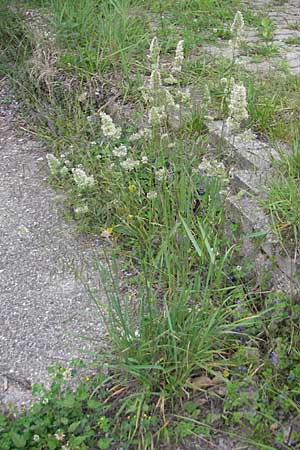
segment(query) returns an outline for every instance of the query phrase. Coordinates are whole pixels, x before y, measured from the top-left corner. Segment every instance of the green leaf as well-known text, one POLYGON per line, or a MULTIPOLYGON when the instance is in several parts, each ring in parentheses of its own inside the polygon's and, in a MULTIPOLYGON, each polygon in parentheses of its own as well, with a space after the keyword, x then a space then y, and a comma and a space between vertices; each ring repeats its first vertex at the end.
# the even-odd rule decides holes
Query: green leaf
POLYGON ((198 222, 198 226, 199 226, 202 237, 205 244, 205 246, 210 257, 211 263, 214 264, 215 264, 215 258, 214 249, 211 247, 207 238, 207 234, 201 224, 199 220, 198 222))
POLYGON ((7 418, 6 417, 3 413, 0 413, 0 428, 3 428, 3 430, 6 426, 8 422, 7 418))
POLYGON ((43 384, 39 383, 40 384, 37 383, 33 384, 32 389, 32 395, 35 396, 42 392, 45 392, 45 388, 43 384))
POLYGON ((71 448, 75 448, 79 446, 85 441, 87 437, 86 435, 84 435, 80 436, 72 437, 70 440, 71 448))
POLYGON ((89 395, 85 386, 80 386, 77 392, 77 399, 78 401, 82 401, 86 399, 89 395))
POLYGON ((94 399, 89 399, 91 400, 88 400, 87 404, 88 408, 93 409, 94 409, 98 408, 102 406, 101 402, 98 401, 94 399))
POLYGON ((186 223, 181 215, 180 216, 181 220, 183 224, 187 234, 195 249, 197 253, 200 258, 203 256, 203 253, 199 246, 199 245, 192 233, 190 229, 186 223))
POLYGON ((98 441, 98 445, 101 450, 104 450, 108 449, 112 441, 112 439, 110 438, 103 438, 98 441))
POLYGON ((56 438, 49 436, 47 439, 47 447, 45 447, 49 450, 53 450, 57 449, 59 444, 57 440, 56 439, 56 438))
POLYGON ((24 448, 26 445, 27 440, 25 436, 14 432, 11 432, 11 438, 15 447, 20 448, 24 448))
POLYGON ((80 426, 81 422, 82 421, 76 421, 78 422, 74 422, 69 426, 68 430, 71 434, 72 433, 80 426))
POLYGON ((251 238, 264 237, 269 233, 266 231, 263 230, 255 232, 245 235, 247 236, 244 237, 251 238))
POLYGON ((184 407, 186 411, 190 414, 193 414, 194 411, 197 410, 198 407, 197 404, 191 401, 190 401, 186 403, 184 407))
POLYGON ((75 398, 73 394, 69 394, 64 398, 62 403, 63 407, 68 408, 73 408, 73 407, 75 403, 75 398))

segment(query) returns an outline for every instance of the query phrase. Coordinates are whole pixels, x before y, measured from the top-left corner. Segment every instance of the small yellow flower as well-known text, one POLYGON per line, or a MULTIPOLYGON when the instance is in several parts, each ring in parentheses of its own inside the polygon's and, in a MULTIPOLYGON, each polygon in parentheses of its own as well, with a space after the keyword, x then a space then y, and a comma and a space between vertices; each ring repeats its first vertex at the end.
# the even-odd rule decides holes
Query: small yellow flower
POLYGON ((224 369, 223 372, 223 376, 227 378, 228 376, 229 378, 230 372, 226 369, 224 369))
POLYGON ((130 192, 134 192, 136 190, 136 186, 133 184, 132 184, 128 186, 128 188, 130 192))
POLYGON ((89 381, 90 379, 89 375, 88 377, 87 375, 85 378, 86 381, 89 381))
POLYGON ((102 237, 106 238, 110 238, 113 232, 113 227, 110 227, 106 228, 106 229, 102 231, 101 236, 102 237))
POLYGON ((132 214, 128 214, 128 216, 127 216, 130 221, 134 216, 132 214))

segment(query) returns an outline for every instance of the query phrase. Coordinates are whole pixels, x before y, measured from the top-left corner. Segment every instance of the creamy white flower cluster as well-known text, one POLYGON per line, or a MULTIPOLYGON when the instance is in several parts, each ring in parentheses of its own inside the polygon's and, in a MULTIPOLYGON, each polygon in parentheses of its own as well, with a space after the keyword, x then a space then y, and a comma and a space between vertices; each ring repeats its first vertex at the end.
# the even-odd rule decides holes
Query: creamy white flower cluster
POLYGON ((171 70, 173 71, 171 72, 181 72, 184 59, 183 40, 180 40, 177 45, 176 49, 174 62, 171 70))
POLYGON ((120 138, 121 134, 121 128, 117 127, 116 126, 113 121, 111 117, 107 114, 103 112, 100 112, 100 116, 102 121, 102 124, 101 128, 104 135, 106 137, 110 139, 116 140, 120 138))
MULTIPOLYGON (((102 121, 102 130, 104 135, 111 138, 115 139, 119 139, 121 135, 121 129, 115 126, 110 116, 104 113, 100 113, 102 121)), ((141 163, 147 163, 144 156, 141 161, 128 157, 121 161, 120 165, 124 170, 129 171, 136 169, 141 163)), ((112 155, 118 158, 125 158, 128 154, 128 148, 124 144, 120 144, 112 149, 112 155)), ((131 141, 135 141, 141 138, 150 134, 150 130, 145 128, 134 134, 130 138, 131 141)), ((80 172, 77 176, 77 184, 83 185, 90 182, 84 178, 83 174, 80 172)), ((115 168, 115 163, 111 163, 109 167, 111 170, 115 168)), ((89 180, 92 177, 88 177, 89 180)), ((89 181, 92 183, 92 180, 89 181)))
POLYGON ((227 120, 227 126, 229 130, 235 131, 235 132, 239 130, 241 125, 242 121, 248 118, 247 103, 247 96, 246 89, 244 85, 235 83, 231 92, 229 106, 229 116, 227 120))
POLYGON ((229 43, 233 50, 237 49, 240 45, 242 40, 244 29, 244 19, 242 14, 240 11, 236 11, 238 12, 236 13, 232 24, 230 30, 233 36, 229 43))
POLYGON ((150 80, 150 90, 153 92, 157 91, 162 87, 162 83, 161 74, 159 69, 158 67, 154 69, 153 69, 151 73, 150 80))
POLYGON ((157 181, 161 181, 166 177, 168 173, 166 168, 163 167, 163 168, 156 170, 155 175, 155 177, 157 181))
POLYGON ((139 140, 143 138, 146 139, 150 138, 151 136, 151 130, 148 128, 143 128, 137 132, 132 134, 129 138, 131 142, 134 142, 139 140))
POLYGON ((211 178, 218 178, 221 182, 222 186, 224 189, 228 186, 229 180, 227 172, 223 163, 219 161, 212 159, 203 159, 199 166, 198 167, 198 171, 199 169, 201 175, 204 176, 211 178))
POLYGON ((93 176, 88 176, 85 171, 82 167, 72 168, 73 178, 75 183, 80 190, 83 190, 91 188, 95 185, 95 181, 93 176))
POLYGON ((148 116, 149 124, 152 127, 156 127, 162 125, 163 121, 166 120, 167 116, 164 105, 160 106, 153 106, 150 108, 148 116))
POLYGON ((187 87, 184 91, 180 90, 179 89, 176 93, 176 99, 180 104, 184 106, 189 107, 191 106, 191 94, 188 88, 187 87))
POLYGON ((52 154, 47 154, 46 159, 47 157, 48 166, 50 171, 52 175, 57 175, 59 172, 61 168, 61 162, 52 154))
POLYGON ((155 69, 159 67, 160 59, 160 48, 157 37, 154 37, 151 42, 149 50, 148 58, 151 64, 152 69, 155 69))
MULTIPOLYGON (((143 93, 144 99, 150 106, 148 114, 148 122, 150 127, 157 129, 166 123, 169 115, 180 110, 180 106, 190 106, 190 93, 187 89, 186 91, 176 90, 176 92, 170 91, 164 84, 162 79, 159 61, 160 49, 157 37, 154 37, 151 42, 148 58, 151 62, 151 72, 149 85, 144 87, 143 93)), ((178 83, 174 75, 182 71, 182 64, 184 59, 183 40, 180 40, 177 45, 175 54, 175 58, 169 75, 166 79, 166 83, 169 85, 174 85, 178 83)))
POLYGON ((47 154, 47 156, 46 156, 49 169, 51 174, 55 176, 60 176, 64 177, 65 176, 69 173, 69 169, 57 158, 52 154, 47 154))
POLYGON ((149 191, 146 196, 148 196, 146 197, 150 200, 155 200, 153 199, 157 198, 158 195, 156 191, 149 191))
MULTIPOLYGON (((149 50, 148 58, 151 63, 151 66, 154 70, 159 68, 160 60, 160 46, 157 37, 154 37, 151 42, 149 50)), ((183 40, 179 40, 176 47, 175 56, 174 61, 172 65, 171 72, 175 73, 177 72, 181 72, 184 59, 184 50, 183 46, 184 42, 183 40)))
POLYGON ((232 90, 235 83, 235 81, 233 77, 228 78, 224 77, 220 79, 221 86, 222 86, 224 90, 224 94, 229 94, 232 90))
POLYGON ((125 170, 130 171, 136 168, 140 165, 140 161, 138 160, 134 160, 130 158, 127 158, 127 159, 121 162, 120 164, 125 170))
POLYGON ((128 151, 127 147, 125 145, 121 144, 120 146, 116 147, 112 150, 112 154, 117 157, 121 158, 126 156, 128 151))
POLYGON ((87 205, 82 205, 84 206, 79 206, 74 209, 74 211, 77 217, 78 216, 82 216, 88 213, 89 211, 89 209, 87 205))
POLYGON ((176 85, 178 83, 178 79, 176 79, 172 73, 173 72, 171 72, 168 77, 164 79, 164 81, 166 85, 176 85))

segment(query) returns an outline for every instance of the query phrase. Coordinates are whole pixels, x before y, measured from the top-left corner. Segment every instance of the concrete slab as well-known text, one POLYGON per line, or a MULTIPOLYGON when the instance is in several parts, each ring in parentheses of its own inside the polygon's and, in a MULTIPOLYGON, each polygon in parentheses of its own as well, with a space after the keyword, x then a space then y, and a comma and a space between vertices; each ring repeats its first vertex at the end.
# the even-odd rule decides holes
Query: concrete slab
POLYGON ((105 298, 101 287, 97 286, 97 279, 93 266, 94 259, 103 248, 100 240, 78 236, 72 226, 65 223, 54 204, 55 194, 47 185, 46 150, 28 136, 20 132, 19 123, 14 110, 15 102, 6 105, 9 94, 4 79, 0 84, 0 307, 0 403, 12 402, 19 405, 30 401, 30 385, 39 382, 49 383, 48 367, 57 360, 66 365, 72 359, 80 356, 91 358, 102 346, 105 333, 103 323, 96 306, 81 285, 75 280, 74 275, 68 264, 79 266, 90 276, 90 283, 98 289, 100 298, 105 298))

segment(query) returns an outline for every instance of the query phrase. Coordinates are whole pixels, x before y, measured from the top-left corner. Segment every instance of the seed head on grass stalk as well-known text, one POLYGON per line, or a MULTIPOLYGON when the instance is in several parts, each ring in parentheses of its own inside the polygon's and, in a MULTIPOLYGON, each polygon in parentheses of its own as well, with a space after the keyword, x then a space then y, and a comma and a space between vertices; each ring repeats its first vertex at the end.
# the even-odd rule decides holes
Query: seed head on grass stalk
POLYGON ((175 58, 173 63, 172 70, 173 73, 180 72, 182 71, 182 66, 184 58, 183 42, 185 41, 181 40, 180 40, 177 45, 175 54, 175 58))
POLYGON ((240 47, 241 41, 243 36, 244 28, 244 21, 242 13, 240 11, 236 11, 238 12, 236 13, 232 24, 230 30, 233 36, 233 37, 230 41, 230 45, 233 50, 234 51, 240 47))
POLYGON ((150 78, 150 89, 154 92, 158 91, 161 87, 162 85, 162 81, 160 72, 159 68, 155 68, 152 72, 150 78))
POLYGON ((149 125, 154 128, 162 126, 167 117, 164 106, 152 106, 150 110, 149 111, 149 125))
POLYGON ((249 115, 247 109, 247 95, 245 86, 242 84, 234 84, 230 97, 229 110, 229 117, 227 121, 227 127, 233 131, 239 131, 242 121, 247 119, 249 115))
POLYGON ((151 64, 152 69, 156 69, 159 67, 160 59, 160 48, 157 37, 154 37, 151 42, 149 50, 148 58, 151 64))

